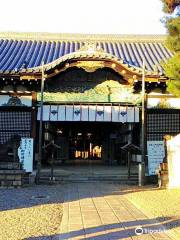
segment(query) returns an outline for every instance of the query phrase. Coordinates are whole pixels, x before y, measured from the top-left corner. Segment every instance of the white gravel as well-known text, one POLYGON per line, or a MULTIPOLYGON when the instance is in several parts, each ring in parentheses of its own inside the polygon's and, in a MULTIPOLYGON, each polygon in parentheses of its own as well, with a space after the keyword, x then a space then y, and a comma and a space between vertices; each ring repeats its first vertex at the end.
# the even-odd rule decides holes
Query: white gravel
POLYGON ((48 185, 40 185, 38 186, 29 187, 18 189, 4 189, 0 191, 0 240, 11 240, 34 239, 50 239, 60 233, 60 225, 62 217, 63 187, 62 185, 56 185, 52 186, 48 185))

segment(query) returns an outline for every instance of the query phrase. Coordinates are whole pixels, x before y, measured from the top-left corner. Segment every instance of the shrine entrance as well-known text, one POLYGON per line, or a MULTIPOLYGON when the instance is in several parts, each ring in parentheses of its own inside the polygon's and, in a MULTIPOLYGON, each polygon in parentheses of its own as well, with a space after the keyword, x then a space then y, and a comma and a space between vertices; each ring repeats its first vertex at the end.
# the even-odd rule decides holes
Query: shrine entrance
POLYGON ((93 124, 94 125, 92 128, 92 124, 85 123, 86 124, 69 124, 71 125, 66 127, 68 128, 69 126, 69 159, 80 160, 93 160, 100 161, 101 163, 102 157, 102 151, 103 139, 107 133, 104 131, 103 133, 103 126, 100 124, 93 124))
MULTIPOLYGON (((53 140, 56 145, 60 146, 60 147, 55 154, 55 165, 70 165, 77 164, 84 165, 88 164, 107 165, 127 165, 127 153, 123 152, 120 148, 127 144, 130 138, 130 135, 133 135, 133 141, 138 141, 135 136, 138 136, 138 124, 130 131, 130 124, 126 123, 125 124, 121 123, 93 122, 44 122, 44 145, 46 145, 49 141, 53 140)), ((49 152, 45 151, 43 161, 44 165, 48 165, 48 159, 50 156, 49 152)))
POLYGON ((86 164, 91 162, 98 164, 102 164, 104 156, 104 141, 108 136, 109 131, 105 128, 104 124, 96 123, 87 123, 69 122, 63 123, 58 122, 54 123, 51 123, 51 129, 54 133, 54 140, 56 144, 62 146, 62 149, 57 152, 56 163, 70 164, 75 163, 86 164))

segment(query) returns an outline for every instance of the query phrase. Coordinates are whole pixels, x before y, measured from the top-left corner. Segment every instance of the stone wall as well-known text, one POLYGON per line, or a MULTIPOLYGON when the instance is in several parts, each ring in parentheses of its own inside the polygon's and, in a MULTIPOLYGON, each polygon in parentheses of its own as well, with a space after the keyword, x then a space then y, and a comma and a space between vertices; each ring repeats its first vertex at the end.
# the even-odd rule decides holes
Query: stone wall
POLYGON ((13 187, 18 187, 22 186, 22 178, 25 172, 23 171, 25 170, 0 170, 0 186, 1 188, 8 187, 6 188, 13 187))

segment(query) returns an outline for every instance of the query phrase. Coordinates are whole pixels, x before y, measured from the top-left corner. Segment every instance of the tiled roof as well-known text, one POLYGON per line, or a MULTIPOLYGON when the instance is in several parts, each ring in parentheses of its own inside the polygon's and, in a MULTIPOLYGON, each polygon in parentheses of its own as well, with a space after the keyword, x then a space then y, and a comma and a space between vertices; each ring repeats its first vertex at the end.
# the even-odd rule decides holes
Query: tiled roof
POLYGON ((9 70, 13 70, 18 71, 23 68, 33 68, 41 65, 42 61, 46 64, 52 62, 57 59, 68 54, 75 52, 87 42, 97 43, 105 52, 114 56, 118 59, 131 66, 142 68, 142 60, 144 57, 145 61, 146 69, 150 71, 158 70, 162 73, 161 63, 173 55, 164 45, 165 36, 161 35, 94 35, 72 34, 58 34, 36 33, 0 33, 0 71, 3 72, 9 70))

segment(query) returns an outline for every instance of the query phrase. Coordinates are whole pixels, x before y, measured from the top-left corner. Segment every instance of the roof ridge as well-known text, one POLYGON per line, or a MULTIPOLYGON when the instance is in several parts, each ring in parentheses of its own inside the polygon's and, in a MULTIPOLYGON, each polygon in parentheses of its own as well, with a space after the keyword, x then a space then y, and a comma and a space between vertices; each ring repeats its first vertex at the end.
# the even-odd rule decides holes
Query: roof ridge
POLYGON ((0 32, 0 38, 3 39, 25 40, 50 41, 98 41, 141 41, 139 42, 146 41, 152 41, 154 42, 165 41, 166 37, 166 35, 150 34, 145 35, 143 34, 91 34, 71 33, 57 33, 37 32, 0 32))

